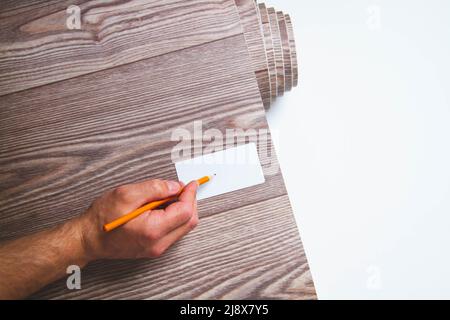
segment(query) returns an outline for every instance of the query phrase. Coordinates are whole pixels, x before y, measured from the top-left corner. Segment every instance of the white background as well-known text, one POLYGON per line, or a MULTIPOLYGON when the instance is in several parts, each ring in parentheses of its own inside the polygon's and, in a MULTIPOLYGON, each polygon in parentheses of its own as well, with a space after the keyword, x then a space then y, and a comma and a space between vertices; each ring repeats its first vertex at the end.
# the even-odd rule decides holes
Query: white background
POLYGON ((309 261, 319 298, 450 298, 450 110, 449 103, 450 79, 450 1, 289 0, 280 1, 266 0, 267 4, 292 15, 300 61, 300 85, 278 100, 268 113, 269 126, 278 136, 276 147, 284 176, 309 261))

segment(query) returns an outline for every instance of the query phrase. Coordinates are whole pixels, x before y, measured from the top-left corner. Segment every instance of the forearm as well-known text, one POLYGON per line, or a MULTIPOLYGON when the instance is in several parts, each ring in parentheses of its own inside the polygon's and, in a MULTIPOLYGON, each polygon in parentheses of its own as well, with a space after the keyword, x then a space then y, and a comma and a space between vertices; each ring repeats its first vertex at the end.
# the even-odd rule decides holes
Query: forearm
POLYGON ((0 299, 14 299, 23 298, 38 290, 44 286, 60 278, 66 274, 66 270, 69 265, 76 265, 83 267, 88 261, 84 248, 80 224, 80 219, 75 219, 54 228, 0 245, 0 299))
POLYGON ((67 267, 71 265, 82 267, 92 260, 101 259, 121 259, 158 257, 170 246, 194 228, 198 222, 196 200, 197 182, 192 182, 185 186, 178 182, 162 180, 149 180, 137 183, 125 185, 105 193, 93 202, 87 211, 78 217, 50 230, 38 233, 0 245, 0 299, 13 299, 26 297, 48 284, 66 275, 67 267), (102 229, 103 225, 147 203, 177 195, 179 200, 162 209, 143 213, 113 232, 105 233, 102 229))

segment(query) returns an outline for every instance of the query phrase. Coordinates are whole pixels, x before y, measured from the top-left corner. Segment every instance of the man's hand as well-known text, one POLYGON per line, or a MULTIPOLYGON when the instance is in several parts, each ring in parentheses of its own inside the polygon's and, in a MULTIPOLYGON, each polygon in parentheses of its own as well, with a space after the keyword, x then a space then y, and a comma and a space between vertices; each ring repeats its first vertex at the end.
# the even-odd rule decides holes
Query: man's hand
POLYGON ((152 210, 144 213, 116 229, 109 232, 102 231, 103 225, 150 202, 166 198, 177 194, 184 185, 175 181, 149 180, 140 183, 124 185, 106 193, 95 201, 87 211, 80 219, 80 223, 83 242, 88 261, 103 258, 131 258, 158 257, 170 246, 194 228, 198 222, 196 199, 196 193, 198 186, 196 182, 192 182, 185 187, 177 202, 171 204, 163 210, 152 210))
POLYGON ((145 213, 110 232, 103 232, 103 225, 149 202, 175 195, 181 190, 182 184, 172 181, 150 180, 139 183, 122 186, 106 193, 96 200, 84 214, 56 227, 12 241, 0 244, 0 299, 15 299, 25 297, 66 274, 67 267, 74 264, 82 267, 92 260, 101 259, 155 257, 159 256, 171 245, 195 227, 198 222, 196 199, 197 182, 192 182, 185 187, 177 202, 171 204, 163 210, 153 210, 145 213))

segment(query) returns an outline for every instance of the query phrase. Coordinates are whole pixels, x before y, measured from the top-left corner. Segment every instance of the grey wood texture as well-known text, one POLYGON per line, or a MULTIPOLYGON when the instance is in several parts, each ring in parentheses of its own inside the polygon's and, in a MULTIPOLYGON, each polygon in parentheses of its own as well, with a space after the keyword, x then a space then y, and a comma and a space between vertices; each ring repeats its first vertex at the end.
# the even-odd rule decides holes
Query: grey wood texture
POLYGON ((262 100, 265 108, 267 109, 270 107, 271 91, 268 67, 268 62, 266 56, 264 42, 261 25, 254 0, 235 0, 236 5, 239 13, 240 19, 247 45, 251 63, 254 70, 256 78, 260 91, 262 100))
POLYGON ((290 91, 292 87, 292 80, 291 59, 290 46, 287 27, 284 14, 280 11, 276 12, 279 27, 282 47, 283 58, 284 70, 285 90, 290 91))
POLYGON ((287 27, 289 40, 291 58, 292 72, 293 83, 293 87, 296 87, 298 84, 298 68, 297 53, 294 34, 292 22, 290 17, 289 14, 285 14, 285 19, 287 27))
POLYGON ((278 85, 277 92, 278 96, 283 96, 285 91, 285 79, 284 81, 285 74, 281 38, 277 15, 274 8, 267 8, 268 15, 272 33, 273 45, 275 61, 275 64, 277 72, 277 87, 278 85))
MULTIPOLYGON (((177 179, 170 152, 178 142, 171 139, 174 129, 184 128, 191 131, 194 121, 202 120, 203 130, 215 128, 225 133, 225 129, 238 129, 233 136, 236 141, 252 140, 256 135, 242 130, 267 130, 264 110, 245 38, 233 0, 210 1, 154 1, 146 0, 117 2, 79 1, 90 19, 99 19, 96 31, 107 30, 108 36, 95 42, 80 40, 88 30, 77 31, 79 38, 58 27, 41 27, 41 22, 50 20, 59 27, 65 2, 46 3, 36 0, 23 5, 13 1, 1 2, 1 16, 17 27, 27 25, 26 35, 14 28, 0 34, 1 51, 0 66, 2 95, 0 99, 0 241, 12 239, 56 225, 83 212, 96 197, 106 190, 121 184, 152 178, 177 179), (147 39, 149 33, 155 39, 156 47, 150 48, 139 37, 147 39), (168 35, 178 33, 179 38, 164 39, 166 27, 168 35), (28 78, 22 67, 31 74, 28 78), (186 30, 191 25, 193 34, 186 30)), ((316 297, 310 271, 269 136, 268 145, 258 140, 258 149, 266 176, 264 184, 199 201, 200 226, 158 259, 130 261, 97 261, 82 271, 83 290, 68 291, 63 278, 37 293, 31 298, 71 299, 88 298, 118 299, 196 298, 269 298, 312 299, 316 297)))
POLYGON ((268 66, 270 82, 271 92, 271 102, 273 103, 277 96, 277 70, 276 70, 274 53, 273 44, 272 33, 266 6, 264 3, 258 3, 258 12, 260 16, 264 38, 264 43, 265 47, 268 66))
POLYGON ((178 50, 192 46, 234 35, 241 31, 240 23, 235 18, 236 7, 233 1, 204 0, 200 1, 163 0, 155 1, 141 0, 119 1, 112 0, 98 1, 80 1, 64 0, 47 5, 45 0, 36 0, 30 3, 24 2, 20 4, 15 1, 5 2, 1 0, 0 7, 0 95, 38 86, 105 69, 178 50), (78 3, 82 13, 82 28, 78 30, 68 30, 66 23, 69 16, 66 11, 69 5, 78 3))

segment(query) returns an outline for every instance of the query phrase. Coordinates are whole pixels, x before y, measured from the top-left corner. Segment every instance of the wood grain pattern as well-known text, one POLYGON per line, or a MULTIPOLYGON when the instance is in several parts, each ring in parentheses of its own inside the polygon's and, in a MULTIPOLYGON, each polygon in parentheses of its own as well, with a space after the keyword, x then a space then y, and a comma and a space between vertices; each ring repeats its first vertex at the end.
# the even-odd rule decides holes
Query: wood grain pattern
POLYGON ((316 298, 313 284, 304 251, 297 251, 300 246, 293 217, 290 213, 288 196, 281 196, 202 219, 199 227, 173 247, 161 258, 154 260, 126 261, 100 261, 89 266, 83 273, 83 290, 75 291, 66 290, 64 281, 59 281, 34 297, 39 299, 57 297, 69 299, 77 298, 125 299, 144 299, 150 297, 160 299, 310 299, 316 298), (297 253, 292 257, 292 251, 297 253))
MULTIPOLYGON (((0 116, 0 161, 2 188, 0 195, 0 205, 4 213, 2 217, 5 223, 17 225, 16 221, 31 212, 45 208, 50 211, 48 200, 58 198, 51 206, 52 211, 64 213, 64 218, 75 215, 80 210, 76 207, 70 208, 74 203, 80 206, 98 196, 101 191, 125 183, 164 174, 172 178, 176 177, 170 154, 175 142, 170 142, 172 129, 178 127, 193 131, 192 125, 195 120, 201 119, 205 130, 213 128, 267 129, 263 110, 259 109, 259 95, 254 95, 254 83, 249 79, 247 66, 238 55, 246 56, 246 47, 238 49, 234 41, 225 41, 220 45, 197 46, 180 57, 176 54, 169 54, 104 71, 2 97, 0 116), (200 69, 194 73, 181 67, 186 64, 200 69), (185 105, 190 106, 181 117, 178 110, 184 110, 185 105), (220 70, 221 76, 213 79, 212 74, 220 70), (227 46, 236 48, 225 56, 227 46), (241 64, 232 63, 233 57, 241 64), (200 58, 205 64, 195 63, 200 58), (20 206, 22 214, 15 212, 20 206), (114 101, 114 111, 109 107, 114 101), (152 163, 151 167, 146 166, 146 162, 152 163), (171 92, 179 88, 177 94, 171 92)), ((239 205, 264 198, 269 189, 263 192, 262 185, 253 191, 246 190, 248 197, 242 198, 242 192, 229 199, 239 205)), ((270 185, 285 193, 280 176, 270 185)), ((44 211, 45 221, 58 222, 59 215, 50 216, 44 211)), ((260 154, 263 164, 269 160, 264 152, 260 154)), ((21 229, 34 228, 32 224, 21 229)))
POLYGON ((292 22, 290 17, 289 14, 285 14, 285 19, 287 27, 288 34, 290 47, 291 61, 292 69, 293 87, 297 86, 298 84, 298 68, 297 53, 294 34, 292 22))
POLYGON ((277 87, 278 85, 277 92, 278 96, 283 96, 285 91, 284 69, 283 54, 280 32, 278 22, 277 15, 274 8, 267 8, 272 34, 274 52, 276 71, 277 69, 277 87))
POLYGON ((283 12, 277 11, 276 13, 279 27, 282 47, 283 58, 284 70, 285 90, 290 91, 292 87, 292 79, 291 60, 290 45, 288 36, 288 32, 283 12))
MULTIPOLYGON (((0 5, 0 37, 3 41, 0 45, 0 95, 18 91, 31 87, 48 83, 49 79, 56 81, 135 61, 181 48, 204 43, 206 34, 198 35, 192 32, 195 28, 195 24, 187 24, 180 34, 173 32, 167 36, 164 43, 152 41, 152 50, 148 50, 149 40, 161 39, 165 21, 174 17, 164 14, 179 2, 173 0, 161 2, 157 9, 153 10, 154 3, 144 0, 119 1, 57 1, 35 0, 22 3, 4 0, 0 5), (68 17, 66 10, 69 5, 80 5, 83 16, 82 30, 69 30, 65 23, 68 17), (35 47, 45 46, 47 54, 52 55, 51 63, 47 65, 39 65, 39 56, 35 56, 39 49, 35 47), (138 31, 151 26, 153 32, 145 34, 147 38, 141 37, 138 31), (19 56, 23 68, 19 71, 13 68, 19 56), (90 56, 79 57, 80 45, 90 56), (129 37, 143 41, 134 41, 130 44, 121 40, 129 37), (5 88, 5 83, 11 84, 9 88, 5 88), (63 67, 66 72, 60 72, 63 67)), ((278 33, 271 28, 265 4, 250 0, 235 0, 257 80, 264 106, 268 108, 278 94, 278 79, 272 75, 277 70, 274 59, 272 31, 276 39, 278 33)), ((296 49, 291 20, 277 12, 277 20, 283 58, 283 69, 285 85, 283 92, 298 84, 298 70, 296 49)), ((232 8, 213 0, 197 2, 198 6, 207 5, 209 10, 216 10, 226 17, 232 8)), ((221 24, 221 32, 208 32, 209 40, 237 34, 239 27, 228 29, 221 24)), ((183 5, 183 18, 189 19, 188 14, 193 16, 196 8, 188 2, 183 5)), ((202 27, 206 24, 209 31, 217 27, 212 19, 204 19, 202 27)), ((174 24, 173 31, 180 26, 174 24)))
POLYGON ((82 1, 78 3, 82 11, 82 30, 69 30, 66 25, 67 15, 66 8, 75 2, 71 0, 65 0, 52 5, 43 5, 41 1, 34 1, 27 5, 8 7, 11 2, 0 4, 2 15, 0 22, 0 95, 14 92, 78 76, 178 50, 238 34, 242 32, 240 24, 236 19, 236 7, 233 1, 211 0, 193 1, 171 0, 150 1, 142 0, 118 1, 114 0, 98 1, 82 1))
POLYGON ((277 70, 276 70, 274 53, 272 35, 267 9, 264 3, 258 3, 258 11, 262 25, 263 34, 267 60, 269 73, 270 82, 271 90, 271 102, 273 103, 277 96, 277 70))
MULTIPOLYGON (((173 50, 173 43, 161 41, 160 55, 141 56, 137 61, 121 60, 113 67, 95 69, 89 54, 93 46, 78 45, 77 52, 86 54, 88 73, 62 78, 51 68, 35 67, 39 76, 46 78, 43 84, 34 76, 19 90, 0 96, 0 241, 19 237, 60 223, 83 212, 92 200, 107 189, 123 184, 149 178, 177 179, 170 152, 178 142, 172 139, 174 130, 183 128, 192 133, 194 121, 201 120, 204 132, 209 129, 235 129, 233 141, 254 140, 257 132, 242 130, 268 130, 261 98, 242 29, 235 35, 228 35, 240 22, 233 0, 219 1, 174 2, 164 13, 167 28, 174 28, 173 19, 199 25, 196 32, 200 37, 194 46, 188 40, 173 50), (223 30, 210 30, 204 19, 229 28, 219 37, 207 33, 223 30), (216 15, 219 8, 234 7, 223 15, 216 15), (197 7, 191 16, 184 11, 192 5, 197 7)), ((315 292, 308 266, 269 134, 268 145, 257 139, 259 153, 266 177, 264 184, 199 201, 200 227, 159 259, 132 261, 98 261, 83 271, 83 290, 67 291, 64 280, 54 283, 36 294, 33 298, 129 298, 149 299, 162 298, 264 298, 313 299, 315 292)), ((42 1, 34 0, 28 5, 2 1, 2 14, 17 26, 26 22, 17 12, 33 21, 61 9, 60 4, 44 5, 42 1)), ((18 80, 17 74, 26 58, 21 50, 13 50, 0 65, 10 68, 1 81, 3 88, 14 88, 18 80)), ((54 52, 65 52, 64 43, 71 47, 76 45, 60 37, 53 39, 61 51, 45 46, 35 48, 32 59, 40 66, 53 65, 54 52)), ((165 6, 168 2, 141 0, 138 7, 153 13, 152 6, 165 6)), ((112 40, 119 35, 131 41, 136 35, 123 28, 111 33, 112 40)), ((114 12, 102 11, 107 19, 118 21, 122 19, 116 6, 123 2, 113 4, 114 12)), ((34 43, 51 36, 54 31, 46 30, 33 37, 34 43)), ((191 136, 192 143, 202 142, 206 146, 210 141, 206 136, 198 139, 191 136)), ((144 34, 154 25, 151 18, 139 33, 144 34)), ((0 44, 14 39, 2 32, 0 44)), ((69 70, 71 65, 66 55, 62 61, 69 70)), ((139 16, 139 12, 132 14, 124 8, 124 15, 139 16)), ((214 141, 215 145, 224 146, 224 141, 214 141)), ((88 1, 79 5, 96 5, 88 1)), ((180 23, 180 36, 184 37, 180 23)))
POLYGON ((270 84, 268 66, 265 50, 263 37, 261 29, 261 24, 257 14, 256 6, 254 0, 235 0, 239 15, 243 31, 245 37, 252 66, 255 72, 256 79, 260 90, 262 100, 265 108, 268 109, 270 106, 270 90, 271 92, 270 84))

